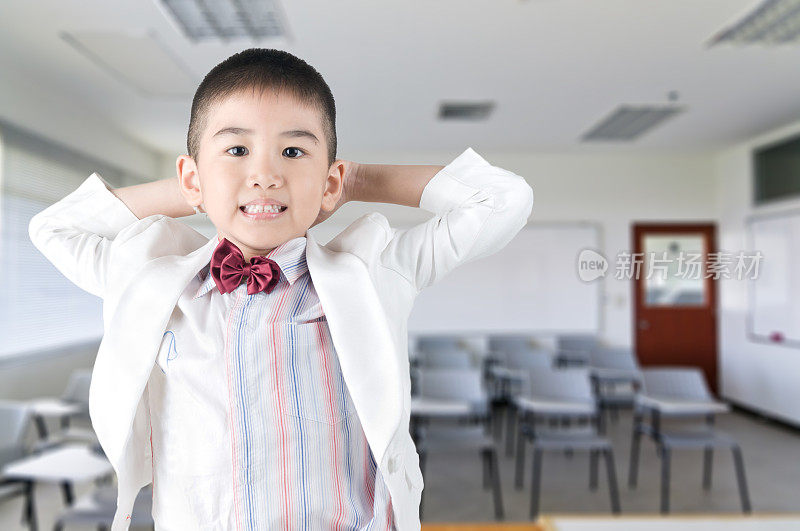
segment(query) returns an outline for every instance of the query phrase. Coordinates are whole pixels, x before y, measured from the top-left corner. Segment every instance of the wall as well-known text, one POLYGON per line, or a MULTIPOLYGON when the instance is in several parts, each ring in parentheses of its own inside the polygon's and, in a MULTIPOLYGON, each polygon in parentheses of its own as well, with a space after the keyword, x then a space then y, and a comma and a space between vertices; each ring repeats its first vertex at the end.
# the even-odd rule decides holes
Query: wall
MULTIPOLYGON (((728 278, 720 283, 719 329, 720 349, 719 365, 722 395, 733 402, 800 426, 800 350, 784 346, 752 342, 746 338, 747 294, 747 282, 728 278)), ((746 249, 746 217, 751 215, 800 208, 800 199, 778 202, 766 206, 752 207, 752 186, 751 153, 753 149, 800 132, 800 122, 748 140, 715 154, 714 166, 720 234, 718 247, 736 252, 746 249)), ((764 264, 770 257, 764 256, 764 264)), ((799 291, 793 296, 800 297, 799 291)))

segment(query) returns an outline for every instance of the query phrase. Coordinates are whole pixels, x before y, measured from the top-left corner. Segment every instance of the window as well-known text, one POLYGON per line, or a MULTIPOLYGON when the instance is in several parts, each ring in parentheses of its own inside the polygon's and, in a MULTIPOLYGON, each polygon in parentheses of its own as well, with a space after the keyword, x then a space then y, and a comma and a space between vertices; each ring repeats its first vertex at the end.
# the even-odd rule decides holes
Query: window
POLYGON ((39 352, 100 339, 103 333, 102 316, 102 300, 80 289, 67 279, 33 246, 28 234, 28 224, 34 215, 73 191, 95 170, 116 187, 136 182, 121 171, 56 145, 6 124, 0 123, 0 180, 0 274, 3 280, 0 298, 0 359, 39 352))

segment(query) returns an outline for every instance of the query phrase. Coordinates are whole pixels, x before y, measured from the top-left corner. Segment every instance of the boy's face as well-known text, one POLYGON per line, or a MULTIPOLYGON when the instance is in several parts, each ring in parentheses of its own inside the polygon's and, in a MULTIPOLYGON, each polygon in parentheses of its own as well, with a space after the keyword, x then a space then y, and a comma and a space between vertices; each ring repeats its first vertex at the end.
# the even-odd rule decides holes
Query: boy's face
POLYGON ((177 169, 183 195, 192 206, 202 203, 220 238, 226 238, 239 247, 247 261, 254 256, 263 255, 288 240, 305 235, 323 208, 327 212, 334 208, 341 195, 343 166, 337 161, 329 167, 326 141, 320 116, 316 110, 302 105, 289 95, 265 91, 245 90, 224 98, 212 105, 207 114, 196 161, 187 156, 178 157, 177 169), (248 214, 242 208, 253 201, 258 203, 273 202, 287 206, 281 212, 248 214))

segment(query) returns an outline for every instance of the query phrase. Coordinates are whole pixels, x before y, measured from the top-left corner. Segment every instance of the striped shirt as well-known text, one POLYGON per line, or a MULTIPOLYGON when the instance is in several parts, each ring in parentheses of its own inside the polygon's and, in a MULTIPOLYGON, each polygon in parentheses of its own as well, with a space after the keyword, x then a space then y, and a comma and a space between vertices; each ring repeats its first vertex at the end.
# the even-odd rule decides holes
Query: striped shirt
POLYGON ((298 237, 283 244, 266 255, 281 266, 281 279, 272 292, 248 295, 244 282, 227 295, 218 292, 207 265, 185 289, 171 316, 146 390, 150 409, 153 468, 153 515, 157 530, 368 529, 393 529, 392 503, 363 431, 345 383, 323 311, 305 261, 306 237, 298 237))

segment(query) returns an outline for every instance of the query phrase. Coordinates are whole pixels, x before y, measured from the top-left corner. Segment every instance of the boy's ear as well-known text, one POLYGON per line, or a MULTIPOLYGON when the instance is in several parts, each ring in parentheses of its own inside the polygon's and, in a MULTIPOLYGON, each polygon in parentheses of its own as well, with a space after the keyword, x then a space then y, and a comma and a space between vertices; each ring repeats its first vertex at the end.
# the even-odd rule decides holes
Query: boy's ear
POLYGON ((323 211, 330 212, 335 211, 338 206, 343 193, 345 169, 344 160, 337 160, 330 166, 328 175, 326 179, 324 192, 321 207, 323 211))
POLYGON ((179 155, 176 161, 176 169, 179 182, 179 187, 183 196, 191 206, 199 206, 203 201, 198 172, 196 163, 193 158, 187 155, 179 155))

